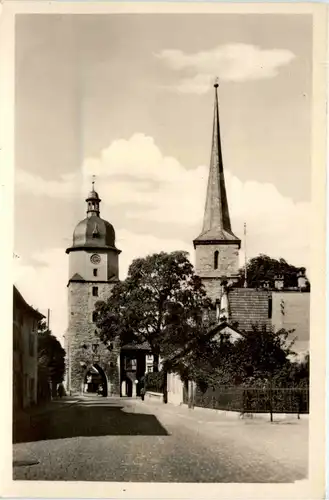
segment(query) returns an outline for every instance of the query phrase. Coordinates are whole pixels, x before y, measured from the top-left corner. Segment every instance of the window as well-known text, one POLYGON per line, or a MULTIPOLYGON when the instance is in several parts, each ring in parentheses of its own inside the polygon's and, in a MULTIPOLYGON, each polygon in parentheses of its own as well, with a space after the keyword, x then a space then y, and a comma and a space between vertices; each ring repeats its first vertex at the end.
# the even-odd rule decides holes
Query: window
POLYGON ((93 286, 92 291, 93 296, 98 296, 98 287, 94 287, 93 286))
POLYGON ((219 253, 217 249, 214 253, 214 269, 218 269, 218 259, 219 253))
POLYGON ((125 358, 125 369, 128 371, 135 371, 137 367, 137 360, 135 359, 125 358))
POLYGON ((147 368, 147 372, 149 373, 153 372, 153 366, 152 365, 148 365, 147 368))
POLYGON ((272 297, 269 297, 268 304, 268 318, 271 319, 272 317, 272 297))
POLYGON ((97 311, 93 311, 92 316, 92 321, 95 322, 96 322, 98 318, 98 314, 97 311))
POLYGON ((93 276, 97 276, 98 274, 98 269, 94 268, 93 271, 93 276))

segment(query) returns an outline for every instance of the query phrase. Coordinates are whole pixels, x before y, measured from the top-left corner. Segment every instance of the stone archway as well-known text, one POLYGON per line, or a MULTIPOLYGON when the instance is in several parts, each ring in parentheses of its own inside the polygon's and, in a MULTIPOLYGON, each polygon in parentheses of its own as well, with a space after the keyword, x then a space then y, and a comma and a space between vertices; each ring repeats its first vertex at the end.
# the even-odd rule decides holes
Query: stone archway
POLYGON ((108 382, 107 377, 104 371, 101 366, 96 363, 88 366, 85 371, 83 376, 82 383, 82 393, 93 393, 97 394, 100 386, 101 385, 103 389, 101 394, 105 397, 109 396, 108 395, 108 382))

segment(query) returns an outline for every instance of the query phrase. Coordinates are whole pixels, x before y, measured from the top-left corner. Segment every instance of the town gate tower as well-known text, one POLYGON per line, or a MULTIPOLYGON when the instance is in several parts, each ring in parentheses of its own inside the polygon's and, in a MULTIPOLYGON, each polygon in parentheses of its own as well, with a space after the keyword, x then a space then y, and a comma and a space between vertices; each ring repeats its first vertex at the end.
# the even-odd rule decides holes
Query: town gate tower
POLYGON ((95 392, 101 386, 104 396, 120 393, 119 370, 120 358, 116 348, 113 344, 106 345, 102 343, 97 335, 95 305, 96 301, 106 299, 110 294, 113 287, 119 280, 119 258, 120 250, 116 249, 114 228, 111 224, 100 217, 100 198, 94 188, 94 181, 92 189, 86 200, 87 206, 87 213, 86 218, 79 222, 74 230, 72 246, 65 250, 69 257, 68 306, 68 328, 65 338, 66 360, 66 389, 69 394, 76 394, 84 392, 95 392))

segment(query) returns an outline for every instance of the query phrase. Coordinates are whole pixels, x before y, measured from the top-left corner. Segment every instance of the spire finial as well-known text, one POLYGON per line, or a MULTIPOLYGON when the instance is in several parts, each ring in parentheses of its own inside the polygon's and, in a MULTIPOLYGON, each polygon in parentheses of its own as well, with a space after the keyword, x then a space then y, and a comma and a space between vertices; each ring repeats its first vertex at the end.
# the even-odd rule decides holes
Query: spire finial
POLYGON ((94 191, 95 180, 96 176, 94 175, 92 175, 92 180, 93 178, 92 183, 92 191, 94 191))
POLYGON ((216 90, 219 86, 219 78, 217 75, 215 78, 214 84, 214 88, 216 88, 216 90))

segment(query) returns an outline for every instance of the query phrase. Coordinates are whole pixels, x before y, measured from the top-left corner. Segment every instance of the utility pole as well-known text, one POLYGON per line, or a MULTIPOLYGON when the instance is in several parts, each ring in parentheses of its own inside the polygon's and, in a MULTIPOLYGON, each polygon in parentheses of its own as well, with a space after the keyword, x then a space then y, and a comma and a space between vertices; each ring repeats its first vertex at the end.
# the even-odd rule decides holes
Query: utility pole
POLYGON ((247 288, 248 285, 247 280, 247 236, 246 221, 244 224, 244 254, 245 258, 244 275, 244 288, 247 288))
POLYGON ((48 307, 47 316, 47 328, 49 332, 50 330, 50 310, 48 307))

